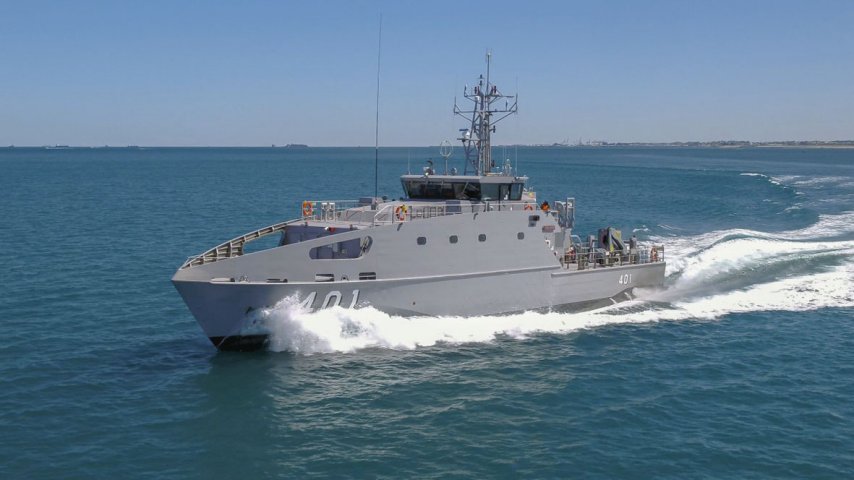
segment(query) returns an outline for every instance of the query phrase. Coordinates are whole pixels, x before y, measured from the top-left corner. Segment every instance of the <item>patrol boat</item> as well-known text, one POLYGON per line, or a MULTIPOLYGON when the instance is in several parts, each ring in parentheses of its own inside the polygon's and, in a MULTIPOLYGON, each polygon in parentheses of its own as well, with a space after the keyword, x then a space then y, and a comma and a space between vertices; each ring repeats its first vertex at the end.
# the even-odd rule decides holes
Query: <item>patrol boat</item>
POLYGON ((662 245, 639 245, 634 237, 625 242, 617 229, 605 228, 583 240, 573 233, 576 201, 570 197, 540 204, 535 193, 526 188, 527 177, 517 175, 509 162, 495 166, 490 141, 496 123, 517 111, 517 97, 503 94, 490 80, 488 59, 486 72, 472 89, 464 88, 463 97, 472 103, 465 110, 455 103, 453 112, 469 121, 459 137, 467 158, 464 174, 446 170, 440 174, 429 164, 421 174, 400 176, 405 198, 392 201, 374 196, 352 201, 302 201, 301 216, 241 235, 186 260, 171 280, 213 345, 222 350, 252 350, 263 346, 268 338, 263 326, 252 325, 252 310, 271 307, 288 298, 308 309, 371 307, 398 316, 464 316, 507 313, 538 309, 580 309, 630 298, 633 288, 663 285, 665 265, 662 245), (271 234, 280 237, 276 247, 245 254, 246 244, 271 234))

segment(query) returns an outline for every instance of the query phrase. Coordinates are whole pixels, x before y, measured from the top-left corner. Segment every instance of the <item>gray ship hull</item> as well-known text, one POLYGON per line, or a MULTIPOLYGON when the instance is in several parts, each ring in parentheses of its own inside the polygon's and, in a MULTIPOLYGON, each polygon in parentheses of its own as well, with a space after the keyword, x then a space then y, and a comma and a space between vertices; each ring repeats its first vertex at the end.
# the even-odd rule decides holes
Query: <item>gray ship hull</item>
POLYGON ((355 308, 369 306, 390 314, 404 316, 467 316, 499 314, 538 309, 573 309, 603 301, 618 301, 630 298, 626 293, 638 287, 655 287, 663 283, 665 263, 618 266, 580 271, 567 271, 558 266, 450 275, 441 275, 387 280, 287 283, 185 281, 173 279, 174 284, 209 339, 220 349, 251 350, 263 346, 267 335, 247 323, 252 311, 273 306, 287 298, 295 299, 305 307, 313 310, 332 307, 355 308))

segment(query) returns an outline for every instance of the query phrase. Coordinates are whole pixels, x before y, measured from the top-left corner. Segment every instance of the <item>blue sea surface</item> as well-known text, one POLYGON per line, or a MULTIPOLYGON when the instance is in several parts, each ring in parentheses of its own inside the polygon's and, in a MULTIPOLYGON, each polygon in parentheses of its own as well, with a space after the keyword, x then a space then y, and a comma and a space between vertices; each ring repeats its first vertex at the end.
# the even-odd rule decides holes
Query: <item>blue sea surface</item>
MULTIPOLYGON (((303 199, 352 199, 373 194, 373 148, 196 148, 0 149, 0 237, 4 293, 0 297, 0 479, 78 478, 853 478, 854 466, 854 149, 549 148, 509 147, 494 152, 516 164, 542 199, 577 198, 576 233, 584 235, 609 225, 665 245, 667 276, 664 289, 640 292, 636 300, 584 313, 527 312, 510 316, 399 318, 374 310, 270 311, 276 329, 269 350, 253 353, 216 352, 169 281, 184 259, 250 230, 298 216, 303 199)), ((379 192, 393 198, 402 195, 398 175, 439 159, 438 148, 381 148, 379 192)), ((459 150, 451 162, 462 169, 459 150)))

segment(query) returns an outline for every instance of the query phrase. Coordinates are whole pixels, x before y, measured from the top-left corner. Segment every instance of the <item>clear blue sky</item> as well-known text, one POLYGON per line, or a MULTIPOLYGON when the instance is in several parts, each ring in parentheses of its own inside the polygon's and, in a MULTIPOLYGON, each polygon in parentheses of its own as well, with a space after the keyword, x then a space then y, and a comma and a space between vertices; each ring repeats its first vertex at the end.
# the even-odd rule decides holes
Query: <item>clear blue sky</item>
POLYGON ((854 1, 543 1, 420 1, 86 1, 0 0, 0 145, 259 145, 302 143, 318 146, 373 145, 378 17, 383 14, 383 42, 380 141, 381 145, 436 145, 465 125, 451 114, 454 97, 483 70, 485 49, 493 50, 493 78, 506 93, 519 89, 520 113, 500 124, 495 143, 545 143, 582 138, 615 141, 854 139, 854 1))

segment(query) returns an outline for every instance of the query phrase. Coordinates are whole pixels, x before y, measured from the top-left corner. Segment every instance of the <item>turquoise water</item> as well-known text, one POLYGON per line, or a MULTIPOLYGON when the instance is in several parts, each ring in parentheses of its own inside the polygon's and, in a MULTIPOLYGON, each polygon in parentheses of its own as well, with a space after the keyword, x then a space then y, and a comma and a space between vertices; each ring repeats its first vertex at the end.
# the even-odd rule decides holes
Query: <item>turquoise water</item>
MULTIPOLYGON (((302 199, 352 199, 373 193, 373 149, 0 149, 3 276, 0 316, 5 333, 0 352, 0 478, 851 478, 854 466, 854 150, 726 149, 518 149, 518 164, 542 199, 578 198, 578 234, 609 225, 667 245, 667 281, 664 290, 641 292, 638 300, 587 313, 526 313, 503 317, 402 319, 375 311, 271 312, 279 327, 268 352, 219 354, 208 342, 168 280, 185 258, 244 232, 297 215, 302 199)), ((414 172, 438 149, 381 149, 380 192, 396 198, 409 156, 414 172)))

